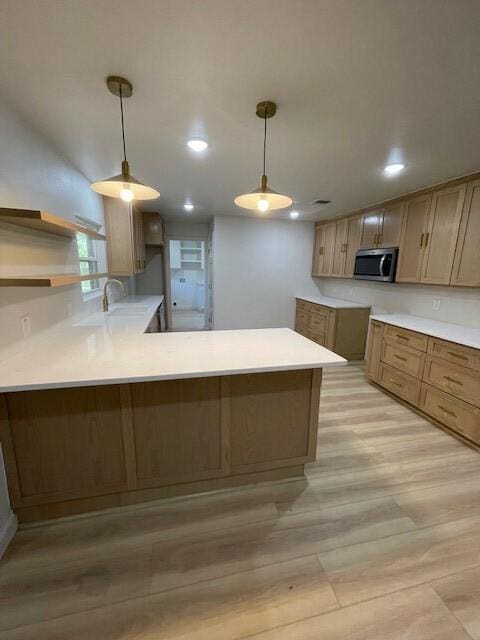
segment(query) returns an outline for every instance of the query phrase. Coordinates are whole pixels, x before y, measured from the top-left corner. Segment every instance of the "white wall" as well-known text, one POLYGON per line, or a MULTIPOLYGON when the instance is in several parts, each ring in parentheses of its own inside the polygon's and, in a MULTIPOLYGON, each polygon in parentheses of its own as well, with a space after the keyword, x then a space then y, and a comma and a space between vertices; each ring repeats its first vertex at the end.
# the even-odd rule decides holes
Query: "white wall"
MULTIPOLYGON (((68 163, 56 154, 46 141, 19 118, 6 106, 0 103, 0 207, 42 209, 72 220, 76 214, 103 224, 103 205, 100 197, 91 191, 87 179, 68 163)), ((99 299, 85 303, 80 285, 49 290, 36 288, 0 288, 0 361, 24 344, 19 319, 26 314, 30 317, 32 338, 39 335, 41 331, 67 319, 70 313, 80 316, 99 308, 99 299)), ((37 233, 11 225, 0 223, 0 274, 5 276, 79 271, 76 243, 50 234, 37 233)), ((12 521, 4 479, 3 463, 0 458, 0 553, 11 528, 12 521)), ((102 245, 99 252, 105 252, 102 245)))
POLYGON ((238 217, 217 216, 214 220, 212 241, 213 267, 214 329, 285 327, 294 327, 295 303, 293 298, 297 295, 318 295, 320 287, 310 275, 314 233, 314 223, 285 220, 269 220, 238 217))
POLYGON ((324 279, 316 278, 321 287, 322 291, 325 295, 370 304, 374 313, 389 313, 396 312, 416 315, 441 321, 463 324, 471 327, 480 328, 480 290, 458 287, 424 285, 414 284, 402 284, 376 283, 356 280, 324 279), (434 301, 439 301, 440 305, 438 309, 433 309, 434 301))

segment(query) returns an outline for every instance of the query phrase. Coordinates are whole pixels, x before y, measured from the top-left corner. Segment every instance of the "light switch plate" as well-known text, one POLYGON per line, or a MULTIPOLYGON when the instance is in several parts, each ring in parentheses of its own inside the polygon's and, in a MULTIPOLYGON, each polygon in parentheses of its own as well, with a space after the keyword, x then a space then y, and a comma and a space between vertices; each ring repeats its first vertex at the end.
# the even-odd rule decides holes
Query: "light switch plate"
POLYGON ((433 309, 438 311, 440 308, 441 304, 441 300, 439 299, 434 299, 433 302, 433 309))

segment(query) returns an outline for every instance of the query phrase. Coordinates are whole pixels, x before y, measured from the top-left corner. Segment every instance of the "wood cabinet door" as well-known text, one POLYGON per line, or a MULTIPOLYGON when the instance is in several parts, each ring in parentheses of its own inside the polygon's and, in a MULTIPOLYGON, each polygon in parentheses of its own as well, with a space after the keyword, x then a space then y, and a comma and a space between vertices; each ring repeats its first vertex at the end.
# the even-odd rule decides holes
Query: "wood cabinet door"
POLYGON ((365 212, 362 216, 362 229, 360 247, 362 249, 375 248, 381 232, 381 227, 382 213, 378 210, 371 210, 373 211, 365 212))
POLYGON ((343 275, 346 277, 353 277, 356 253, 360 247, 362 227, 362 217, 357 215, 347 219, 347 232, 346 245, 344 269, 343 275))
POLYGON ((421 282, 433 284, 450 284, 455 251, 466 190, 466 184, 443 189, 433 193, 428 226, 424 244, 425 249, 422 264, 421 282))
POLYGON ((428 226, 428 220, 431 204, 431 194, 427 194, 405 201, 399 247, 399 253, 396 276, 396 282, 419 282, 421 278, 423 256, 424 254, 424 240, 428 226))
POLYGON ((221 411, 221 379, 217 377, 139 383, 131 384, 133 423, 138 483, 139 488, 160 486, 217 477, 226 474, 225 446, 227 446, 221 411))
POLYGON ((332 267, 331 274, 332 276, 343 277, 345 270, 345 266, 347 242, 347 219, 341 219, 335 223, 335 237, 332 261, 332 267))
POLYGON ((370 321, 370 328, 368 337, 367 356, 367 362, 366 373, 368 377, 374 381, 378 381, 379 377, 379 370, 382 346, 382 340, 384 324, 374 321, 370 321))
POLYGON ((321 275, 321 271, 323 262, 323 258, 325 246, 325 234, 324 225, 320 226, 316 226, 315 231, 315 236, 313 253, 312 264, 312 275, 317 276, 321 275))
POLYGON ((164 242, 163 223, 161 216, 155 212, 142 212, 145 244, 152 246, 163 246, 164 242))
POLYGON ((328 276, 332 274, 332 270, 335 244, 336 222, 325 224, 324 229, 324 246, 323 259, 321 265, 320 275, 328 276))
POLYGON ((135 207, 132 207, 132 236, 134 259, 134 273, 137 274, 144 271, 146 264, 146 257, 145 244, 142 213, 135 207))
POLYGON ((104 197, 105 224, 107 239, 108 271, 110 275, 115 276, 121 275, 130 276, 135 274, 135 262, 133 238, 131 206, 118 199, 114 198, 104 197))
POLYGON ((450 284, 460 286, 480 287, 480 179, 468 184, 463 209, 450 284))
POLYGON ((404 202, 401 202, 384 207, 382 211, 381 228, 377 243, 377 247, 395 247, 399 246, 401 234, 404 206, 404 202))

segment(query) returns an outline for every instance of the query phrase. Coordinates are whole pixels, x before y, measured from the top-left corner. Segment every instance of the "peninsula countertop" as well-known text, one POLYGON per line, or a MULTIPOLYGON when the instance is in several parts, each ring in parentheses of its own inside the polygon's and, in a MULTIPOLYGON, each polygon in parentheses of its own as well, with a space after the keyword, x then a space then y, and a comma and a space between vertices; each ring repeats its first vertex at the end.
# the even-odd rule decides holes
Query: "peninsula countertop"
POLYGON ((89 386, 159 380, 205 377, 246 373, 331 367, 347 364, 345 359, 287 328, 159 333, 144 333, 163 296, 131 296, 111 305, 108 314, 100 312, 73 324, 59 325, 46 332, 41 339, 32 340, 22 351, 2 361, 0 369, 0 393, 55 388, 89 386))

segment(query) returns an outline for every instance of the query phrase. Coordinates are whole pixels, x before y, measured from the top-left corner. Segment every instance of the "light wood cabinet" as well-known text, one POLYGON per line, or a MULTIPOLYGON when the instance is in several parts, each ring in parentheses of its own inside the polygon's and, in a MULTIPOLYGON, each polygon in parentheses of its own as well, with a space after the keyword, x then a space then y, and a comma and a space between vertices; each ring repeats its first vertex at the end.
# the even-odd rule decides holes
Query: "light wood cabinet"
POLYGON ((145 241, 146 246, 164 246, 164 223, 159 213, 153 212, 142 212, 145 241))
POLYGON ((364 355, 370 307, 334 308, 297 298, 296 303, 296 319, 295 330, 302 335, 350 360, 356 360, 363 359, 364 355))
POLYGON ((347 218, 347 233, 345 257, 343 276, 349 278, 353 277, 356 253, 360 247, 362 223, 362 219, 360 215, 347 218))
POLYGON ((312 275, 317 276, 326 276, 331 275, 334 255, 335 235, 336 228, 335 223, 324 224, 316 225, 315 237, 314 254, 312 266, 312 275))
POLYGON ((397 282, 419 282, 421 278, 424 253, 424 239, 426 231, 428 227, 428 221, 431 205, 431 194, 427 194, 408 200, 405 204, 399 247, 399 253, 397 266, 396 279, 397 282))
POLYGON ((463 209, 450 284, 460 286, 467 286, 480 287, 480 180, 476 180, 468 185, 463 209))
POLYGON ((375 321, 371 321, 370 324, 368 339, 367 358, 367 367, 366 371, 368 378, 378 382, 380 361, 382 346, 382 337, 384 328, 383 324, 375 321))
POLYGON ((111 276, 131 276, 142 272, 145 268, 145 245, 142 215, 140 211, 130 203, 125 203, 120 199, 104 197, 105 224, 107 239, 108 271, 111 276))
POLYGON ((396 202, 398 203, 383 207, 382 211, 380 235, 377 239, 377 247, 399 247, 404 209, 404 202, 396 202))
POLYGON ((475 444, 480 445, 480 350, 475 349, 391 325, 371 320, 370 325, 366 373, 369 379, 387 390, 392 394, 419 408, 423 413, 475 444))
POLYGON ((365 249, 377 247, 377 240, 380 235, 382 226, 382 214, 380 210, 372 210, 365 212, 362 216, 362 227, 361 234, 360 249, 365 249))
POLYGON ((362 226, 362 217, 357 215, 330 223, 316 226, 312 268, 312 275, 317 276, 344 277, 352 277, 356 253, 359 248, 362 226))
POLYGON ((425 249, 422 267, 421 282, 433 284, 449 284, 450 282, 463 205, 466 191, 466 184, 437 191, 433 193, 428 225, 424 243, 425 249))
POLYGON ((335 240, 333 254, 331 276, 342 277, 345 271, 347 240, 347 234, 348 228, 346 219, 341 219, 335 223, 335 240))

